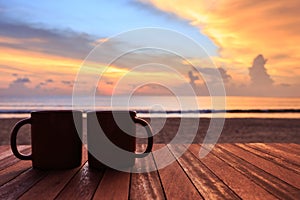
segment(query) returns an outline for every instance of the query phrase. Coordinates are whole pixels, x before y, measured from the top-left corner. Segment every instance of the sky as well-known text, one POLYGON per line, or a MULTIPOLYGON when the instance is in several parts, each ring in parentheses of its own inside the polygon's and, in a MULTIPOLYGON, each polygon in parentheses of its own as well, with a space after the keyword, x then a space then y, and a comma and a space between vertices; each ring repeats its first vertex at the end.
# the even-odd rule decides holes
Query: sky
POLYGON ((263 1, 253 0, 249 1, 229 0, 192 1, 152 0, 80 1, 63 0, 58 2, 48 0, 42 1, 35 0, 29 1, 13 0, 0 2, 0 96, 22 96, 71 95, 77 75, 85 60, 92 50, 105 42, 108 50, 100 55, 103 60, 97 60, 93 65, 94 70, 88 71, 102 77, 97 85, 83 85, 87 90, 96 87, 96 93, 100 95, 124 94, 133 93, 143 95, 168 95, 175 90, 179 94, 186 95, 186 88, 192 87, 197 95, 209 95, 206 84, 216 84, 216 71, 221 75, 226 94, 232 96, 264 96, 299 97, 300 75, 300 19, 297 14, 300 9, 300 1, 296 0, 263 1), (204 51, 200 51, 195 47, 175 37, 159 35, 155 37, 149 37, 142 31, 134 37, 117 37, 124 35, 130 31, 149 27, 153 27, 175 32, 198 44, 204 51), (117 59, 107 68, 107 63, 103 62, 106 58, 117 56, 121 49, 134 49, 139 42, 145 40, 149 43, 157 41, 164 45, 165 49, 145 49, 133 51, 117 59), (186 50, 179 55, 171 50, 181 48, 186 50), (203 62, 208 60, 212 62, 203 62))

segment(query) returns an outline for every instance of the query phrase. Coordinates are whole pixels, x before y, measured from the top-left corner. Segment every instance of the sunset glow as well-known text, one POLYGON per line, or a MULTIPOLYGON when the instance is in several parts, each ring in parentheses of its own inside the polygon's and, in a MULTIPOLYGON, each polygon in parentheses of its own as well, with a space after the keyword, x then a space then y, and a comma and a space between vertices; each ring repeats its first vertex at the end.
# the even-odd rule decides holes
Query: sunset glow
POLYGON ((300 69, 298 67, 300 59, 300 44, 300 35, 298 11, 300 4, 298 0, 282 1, 250 1, 227 0, 221 1, 188 1, 180 0, 175 2, 170 0, 161 1, 157 0, 151 0, 147 1, 141 1, 150 4, 165 12, 169 12, 189 21, 191 25, 197 27, 199 31, 210 37, 220 49, 220 57, 216 57, 215 61, 226 66, 230 72, 234 73, 234 71, 242 69, 246 71, 255 56, 262 53, 268 60, 266 67, 269 73, 279 85, 280 83, 299 84, 300 69))
MULTIPOLYGON (((78 72, 82 64, 91 51, 97 46, 110 41, 113 36, 136 28, 151 27, 166 28, 187 36, 203 47, 221 73, 226 89, 226 93, 230 96, 300 96, 298 89, 300 85, 300 70, 299 66, 300 56, 300 21, 298 15, 300 4, 298 0, 280 1, 243 1, 233 0, 211 1, 193 1, 149 0, 129 1, 124 4, 119 3, 104 3, 102 13, 96 9, 98 5, 94 3, 84 5, 79 4, 63 3, 70 6, 68 10, 58 11, 59 5, 46 1, 44 3, 15 1, 11 2, 0 3, 0 53, 0 95, 4 96, 8 95, 21 94, 16 88, 21 88, 29 93, 41 95, 70 94, 78 72), (61 17, 62 23, 55 20, 45 12, 49 9, 61 17), (256 58, 265 61, 263 65, 253 66, 256 58), (82 6, 89 10, 84 16, 80 14, 82 6), (119 10, 114 16, 108 15, 110 9, 119 10), (259 86, 252 81, 258 79, 265 84, 259 86), (251 74, 251 69, 260 67, 251 74), (19 12, 11 12, 20 8, 19 12)), ((202 68, 201 73, 210 73, 211 69, 195 57, 195 50, 191 49, 182 57, 188 60, 181 60, 175 55, 167 54, 163 52, 133 52, 107 67, 107 63, 98 62, 91 65, 87 73, 97 73, 102 76, 104 82, 98 85, 99 94, 110 95, 118 81, 125 76, 131 77, 121 88, 119 93, 131 91, 139 80, 147 80, 155 82, 165 82, 178 88, 182 87, 171 73, 152 67, 148 68, 141 68, 137 71, 129 71, 133 67, 149 63, 161 63, 177 70, 186 82, 192 84, 201 96, 205 83, 200 74, 192 73, 193 69, 189 66, 191 61, 195 64, 194 68, 202 68)), ((135 47, 133 41, 118 41, 110 44, 109 48, 103 57, 111 57, 121 48, 135 47)), ((139 88, 139 94, 148 94, 159 95, 168 94, 162 88, 148 87, 139 88)), ((169 43, 170 47, 186 45, 170 38, 169 43)))

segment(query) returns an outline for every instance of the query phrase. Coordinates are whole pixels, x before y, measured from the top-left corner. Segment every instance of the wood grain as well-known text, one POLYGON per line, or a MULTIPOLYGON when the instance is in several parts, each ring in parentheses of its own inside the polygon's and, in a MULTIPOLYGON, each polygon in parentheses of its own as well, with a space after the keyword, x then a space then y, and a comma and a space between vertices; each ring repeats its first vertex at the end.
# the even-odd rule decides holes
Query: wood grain
POLYGON ((82 169, 75 175, 57 197, 57 199, 91 199, 93 196, 103 175, 104 170, 99 170, 93 169, 88 167, 88 163, 86 162, 82 169))
MULTIPOLYGON (((275 156, 273 155, 274 149, 271 150, 266 152, 267 151, 261 150, 262 149, 256 146, 259 146, 254 144, 250 145, 242 144, 238 144, 236 145, 246 150, 247 151, 252 153, 260 157, 268 160, 282 167, 286 168, 291 171, 293 171, 296 173, 300 174, 300 165, 299 165, 296 163, 297 161, 294 162, 288 159, 285 158, 286 154, 282 154, 280 157, 279 155, 275 156)), ((300 156, 299 159, 300 161, 300 156)), ((297 157, 296 155, 295 157, 297 157)), ((296 158, 295 160, 297 160, 296 158)))
POLYGON ((1 176, 0 182, 0 186, 1 186, 6 183, 15 178, 22 173, 27 170, 31 167, 31 161, 20 161, 16 163, 15 164, 8 167, 0 171, 0 178, 1 176))
MULTIPOLYGON (((200 159, 198 154, 201 145, 193 144, 186 149, 187 145, 155 144, 152 153, 145 159, 137 159, 131 173, 117 171, 112 169, 98 170, 88 168, 86 147, 83 151, 82 166, 74 169, 55 171, 44 171, 31 168, 31 161, 18 160, 12 153, 9 146, 0 146, 0 195, 0 199, 118 199, 297 199, 300 195, 300 181, 299 165, 300 145, 296 144, 264 144, 260 143, 244 144, 237 143, 232 144, 225 143, 216 145, 214 149, 205 157, 200 159), (144 171, 144 173, 132 173, 144 171), (180 152, 184 152, 181 156, 180 152)), ((19 146, 21 150, 30 153, 30 146, 19 146)), ((145 144, 136 145, 138 150, 145 149, 145 144)))
POLYGON ((296 164, 299 166, 300 164, 300 150, 295 149, 291 144, 281 144, 277 143, 273 144, 255 143, 255 148, 258 148, 263 151, 271 154, 278 157, 285 159, 289 162, 296 164))
POLYGON ((48 171, 46 176, 36 184, 20 197, 20 199, 38 199, 42 193, 43 195, 43 199, 54 199, 70 180, 82 167, 85 162, 86 164, 87 158, 86 150, 83 146, 83 154, 82 159, 81 166, 73 169, 65 170, 54 170, 48 171))
POLYGON ((178 160, 179 163, 193 183, 197 189, 205 199, 241 199, 208 168, 198 160, 198 158, 189 151, 188 151, 184 145, 176 144, 178 145, 172 145, 170 149, 175 156, 178 152, 182 152, 186 151, 178 160))
MULTIPOLYGON (((163 186, 165 193, 167 199, 203 199, 202 197, 191 181, 185 173, 184 171, 176 160, 174 160, 171 164, 166 167, 162 168, 159 168, 159 173, 163 186)), ((161 162, 164 160, 168 160, 171 158, 175 159, 174 158, 174 157, 168 149, 167 150, 159 154, 154 154, 154 157, 157 164, 157 162, 161 162)))
MULTIPOLYGON (((130 195, 130 199, 165 199, 164 195, 163 190, 157 170, 153 157, 152 153, 145 158, 137 158, 135 162, 135 166, 133 167, 133 171, 138 172, 140 173, 132 173, 131 178, 130 195)), ((146 148, 144 144, 138 144, 137 147, 137 151, 141 151, 146 148)), ((155 146, 154 149, 152 150, 155 150, 155 146)))
POLYGON ((1 147, 0 145, 0 160, 1 160, 6 157, 10 155, 11 155, 11 153, 10 146, 6 145, 2 145, 1 147))
POLYGON ((289 145, 285 144, 280 143, 280 145, 278 142, 277 146, 278 145, 284 146, 289 149, 293 149, 295 151, 292 151, 296 154, 299 154, 300 148, 299 142, 298 144, 294 143, 289 143, 287 144, 289 145))
POLYGON ((123 200, 128 199, 129 192, 130 174, 130 173, 125 172, 117 171, 113 169, 106 169, 106 170, 102 179, 97 189, 93 198, 96 199, 104 199, 102 200, 114 199, 123 200))
MULTIPOLYGON (((46 172, 40 170, 36 170, 31 168, 30 169, 26 171, 12 180, 5 184, 0 187, 0 199, 16 199, 20 196, 26 191, 30 188, 37 182, 45 176, 46 172)), ((25 165, 25 162, 21 162, 24 163, 25 165)))
MULTIPOLYGON (((12 154, 11 150, 7 150, 9 151, 6 151, 2 153, 1 154, 2 160, 1 158, 0 166, 0 170, 4 169, 16 163, 17 162, 21 160, 17 158, 12 154)), ((30 154, 31 152, 31 148, 29 146, 25 146, 23 145, 19 147, 19 151, 23 154, 30 154)))
MULTIPOLYGON (((255 183, 245 175, 236 170, 236 168, 231 166, 215 155, 211 151, 203 158, 199 160, 206 166, 228 186, 232 190, 241 198, 250 200, 255 199, 276 199, 276 197, 255 183)), ((200 146, 192 145, 188 148, 195 156, 199 156, 199 150, 200 146)))
POLYGON ((214 153, 221 159, 233 167, 238 171, 246 176, 260 186, 271 193, 275 196, 281 199, 296 199, 300 194, 298 189, 277 178, 246 161, 245 160, 238 157, 231 153, 230 152, 230 148, 222 148, 222 145, 216 145, 213 152, 214 153))
POLYGON ((257 167, 288 183, 288 184, 292 185, 297 188, 300 189, 300 174, 295 173, 281 166, 277 165, 270 161, 266 159, 260 157, 250 152, 246 151, 245 151, 241 148, 235 145, 231 144, 222 144, 225 149, 227 148, 235 155, 243 159, 257 167))
POLYGON ((75 168, 75 169, 59 171, 54 171, 48 172, 46 176, 40 181, 20 197, 20 199, 38 199, 42 193, 43 195, 43 199, 54 199, 58 194, 65 186, 79 169, 80 168, 75 168))

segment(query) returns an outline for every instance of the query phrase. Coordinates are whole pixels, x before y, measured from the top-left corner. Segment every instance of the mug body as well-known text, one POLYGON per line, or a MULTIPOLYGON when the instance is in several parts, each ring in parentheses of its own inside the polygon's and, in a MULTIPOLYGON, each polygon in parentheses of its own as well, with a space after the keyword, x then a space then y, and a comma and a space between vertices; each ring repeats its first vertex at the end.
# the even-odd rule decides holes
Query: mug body
POLYGON ((81 140, 82 134, 82 111, 62 110, 60 111, 40 111, 31 113, 31 130, 32 152, 32 163, 33 167, 37 168, 46 169, 66 169, 75 167, 80 166, 82 157, 82 144, 81 140))
POLYGON ((136 114, 134 111, 96 111, 92 112, 87 112, 87 127, 88 149, 88 158, 89 166, 94 168, 117 167, 129 167, 134 165, 135 159, 134 155, 136 143, 135 132, 136 134, 136 127, 134 121, 136 114))

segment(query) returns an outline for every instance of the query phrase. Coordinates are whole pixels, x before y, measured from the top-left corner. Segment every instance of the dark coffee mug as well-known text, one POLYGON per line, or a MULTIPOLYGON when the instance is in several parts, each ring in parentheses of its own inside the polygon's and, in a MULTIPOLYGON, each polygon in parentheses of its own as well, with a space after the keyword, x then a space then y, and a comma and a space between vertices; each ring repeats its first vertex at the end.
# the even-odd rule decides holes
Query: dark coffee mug
POLYGON ((34 168, 47 169, 66 169, 80 166, 82 157, 82 144, 81 140, 82 134, 82 111, 77 111, 65 110, 57 111, 39 111, 31 113, 31 117, 20 121, 13 128, 11 136, 11 147, 12 151, 17 158, 24 160, 32 160, 32 164, 34 168), (31 139, 32 151, 31 155, 23 155, 18 152, 16 142, 17 134, 20 128, 26 124, 31 124, 31 139))
POLYGON ((150 125, 144 120, 136 116, 136 112, 132 111, 95 111, 87 113, 87 127, 88 149, 88 161, 90 167, 101 169, 106 167, 117 168, 129 167, 134 165, 135 161, 135 158, 139 158, 147 156, 151 152, 153 144, 153 136, 150 125), (136 147, 136 122, 146 128, 148 136, 148 145, 143 153, 135 153, 136 147))

